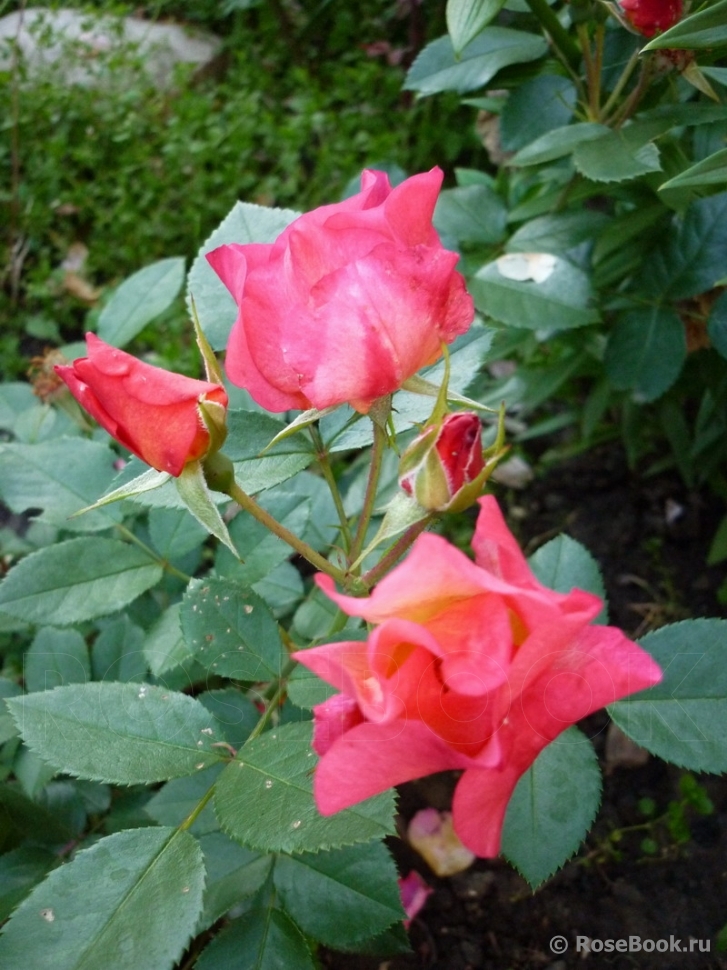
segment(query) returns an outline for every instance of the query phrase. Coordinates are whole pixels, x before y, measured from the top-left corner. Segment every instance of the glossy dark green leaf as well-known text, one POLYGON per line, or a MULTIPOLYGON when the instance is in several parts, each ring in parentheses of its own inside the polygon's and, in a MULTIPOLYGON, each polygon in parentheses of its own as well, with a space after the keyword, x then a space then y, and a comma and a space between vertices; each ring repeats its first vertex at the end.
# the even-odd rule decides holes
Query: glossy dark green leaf
POLYGON ((425 95, 451 90, 461 94, 478 89, 488 83, 502 68, 512 64, 533 61, 547 53, 547 45, 543 38, 520 30, 498 27, 487 27, 456 56, 450 36, 442 37, 427 45, 417 57, 407 75, 404 88, 425 95))
POLYGON ((103 680, 127 682, 144 680, 147 672, 147 662, 143 651, 144 631, 132 622, 127 615, 123 615, 98 622, 101 629, 93 644, 92 657, 93 676, 95 680, 103 680))
POLYGON ((301 932, 287 916, 276 908, 259 906, 254 908, 225 927, 203 952, 195 965, 195 970, 289 970, 315 970, 309 947, 301 932))
POLYGON ((446 13, 447 28, 455 51, 459 54, 480 32, 483 28, 495 18, 504 4, 506 0, 447 0, 446 13))
POLYGON ((38 631, 29 649, 24 656, 24 677, 28 692, 48 690, 65 684, 78 683, 85 683, 91 679, 91 670, 88 649, 82 635, 76 630, 45 627, 38 631))
POLYGON ((538 76, 521 84, 510 94, 503 107, 500 119, 500 132, 503 151, 516 151, 531 143, 537 138, 554 129, 566 126, 571 118, 576 100, 576 91, 572 82, 566 77, 545 74, 538 76))
POLYGON ((442 235, 462 243, 496 243, 504 238, 507 221, 507 211, 506 206, 494 190, 485 185, 468 185, 445 190, 441 192, 436 205, 433 220, 436 229, 442 235))
POLYGON ((262 855, 245 848, 221 832, 211 832, 199 838, 203 853, 207 875, 203 909, 197 929, 197 933, 210 926, 241 900, 254 895, 265 883, 273 866, 274 856, 262 855))

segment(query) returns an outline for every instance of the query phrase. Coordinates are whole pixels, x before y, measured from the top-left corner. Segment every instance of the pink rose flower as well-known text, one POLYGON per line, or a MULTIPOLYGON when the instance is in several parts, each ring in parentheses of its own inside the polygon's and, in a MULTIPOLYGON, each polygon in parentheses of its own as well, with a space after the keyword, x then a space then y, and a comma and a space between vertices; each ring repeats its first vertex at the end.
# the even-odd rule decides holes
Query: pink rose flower
POLYGON ((480 499, 481 509, 473 542, 475 563, 439 536, 420 535, 406 559, 380 582, 367 599, 337 594, 329 577, 317 576, 318 585, 347 613, 376 625, 367 641, 337 642, 297 652, 294 657, 341 692, 316 709, 316 730, 331 724, 315 776, 314 791, 318 809, 327 816, 398 784, 450 768, 463 771, 453 799, 454 829, 464 845, 480 857, 497 855, 507 804, 517 782, 543 748, 569 726, 608 703, 658 683, 662 673, 651 657, 616 628, 591 624, 603 605, 598 597, 577 589, 565 595, 546 588, 533 576, 492 495, 480 499))
POLYGON ((437 169, 411 177, 392 190, 385 172, 364 171, 361 191, 349 199, 305 213, 287 227, 273 244, 224 245, 206 256, 238 304, 239 313, 227 346, 226 367, 230 381, 244 388, 267 410, 323 408, 347 402, 364 413, 376 399, 397 390, 403 382, 441 355, 441 341, 448 343, 469 328, 475 312, 461 275, 454 270, 459 256, 443 248, 431 221, 443 174, 437 169))
POLYGON ((398 882, 401 898, 406 917, 403 921, 405 928, 408 929, 411 923, 426 903, 428 897, 434 890, 426 882, 418 872, 412 869, 406 877, 399 877, 398 882))
POLYGON ((625 17, 629 24, 638 32, 647 37, 651 37, 658 32, 662 32, 674 26, 682 17, 683 5, 682 0, 620 0, 625 17))
POLYGON ((156 469, 179 477, 186 463, 203 458, 213 446, 211 433, 199 405, 206 406, 208 420, 214 420, 217 448, 224 435, 224 420, 229 396, 219 384, 197 380, 152 366, 106 343, 92 333, 87 333, 87 355, 66 366, 57 365, 55 369, 77 400, 106 431, 131 452, 156 469))

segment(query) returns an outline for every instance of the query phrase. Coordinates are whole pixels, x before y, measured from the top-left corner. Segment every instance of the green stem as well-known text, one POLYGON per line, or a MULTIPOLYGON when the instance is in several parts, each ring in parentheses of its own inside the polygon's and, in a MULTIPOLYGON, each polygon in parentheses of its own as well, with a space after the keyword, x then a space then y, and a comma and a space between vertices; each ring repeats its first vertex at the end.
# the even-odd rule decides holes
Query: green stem
POLYGON ((290 546, 318 570, 330 576, 338 583, 343 583, 344 575, 341 569, 334 566, 307 543, 303 541, 279 522, 259 505, 255 500, 242 490, 238 484, 234 482, 227 493, 239 504, 241 508, 290 546))
POLYGON ((643 63, 637 84, 626 100, 614 114, 606 123, 617 129, 621 127, 626 120, 633 114, 646 91, 650 83, 651 77, 651 61, 648 60, 643 63))
POLYGON ((431 512, 430 515, 416 523, 407 530, 388 551, 376 565, 361 578, 361 583, 370 589, 389 571, 411 546, 416 539, 431 523, 437 516, 431 512))
POLYGON ((554 46, 570 68, 577 69, 581 59, 581 52, 578 45, 561 24, 545 0, 527 0, 528 5, 543 27, 549 35, 554 46))
POLYGON ((214 795, 215 785, 213 784, 186 819, 178 826, 178 830, 182 831, 187 830, 190 828, 214 795))
POLYGON ((640 51, 636 49, 627 63, 614 88, 602 109, 602 117, 606 117, 618 100, 639 61, 640 51))
POLYGON ((377 423, 373 421, 374 437, 370 469, 363 506, 356 533, 349 555, 349 562, 355 562, 361 552, 373 511, 387 438, 386 430, 377 423))
POLYGON ((191 577, 172 565, 165 559, 159 556, 152 548, 148 546, 141 540, 127 527, 121 523, 117 523, 116 527, 123 536, 143 550, 148 556, 161 566, 164 570, 180 579, 186 583, 190 583, 191 577))
POLYGON ((284 668, 277 680, 272 682, 263 696, 267 701, 266 708, 255 727, 246 740, 246 744, 258 737, 264 730, 278 705, 287 688, 287 679, 290 675, 297 665, 297 661, 290 659, 284 668))
POLYGON ((338 514, 342 537, 347 554, 351 546, 352 538, 348 520, 338 486, 330 464, 328 455, 318 429, 311 425, 309 429, 316 451, 316 458, 324 478, 328 486, 338 514))

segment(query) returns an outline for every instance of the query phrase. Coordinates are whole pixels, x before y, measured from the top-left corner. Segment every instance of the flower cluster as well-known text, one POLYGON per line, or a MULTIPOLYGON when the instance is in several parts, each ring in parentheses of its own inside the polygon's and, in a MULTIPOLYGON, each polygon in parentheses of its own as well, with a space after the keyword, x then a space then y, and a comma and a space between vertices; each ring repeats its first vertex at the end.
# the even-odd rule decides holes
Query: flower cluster
POLYGON ((331 814, 400 783, 448 769, 464 771, 454 794, 454 828, 462 842, 480 857, 498 854, 505 810, 516 783, 545 746, 576 721, 619 698, 657 683, 662 673, 651 657, 616 628, 591 624, 602 608, 600 598, 576 589, 565 595, 546 588, 533 576, 492 495, 480 499, 481 509, 474 538, 475 564, 441 537, 424 534, 416 541, 405 561, 384 578, 367 599, 338 594, 328 576, 318 576, 318 584, 344 612, 376 625, 367 640, 331 643, 295 653, 295 658, 340 692, 315 709, 314 749, 322 756, 314 779, 317 804, 323 814, 331 814))

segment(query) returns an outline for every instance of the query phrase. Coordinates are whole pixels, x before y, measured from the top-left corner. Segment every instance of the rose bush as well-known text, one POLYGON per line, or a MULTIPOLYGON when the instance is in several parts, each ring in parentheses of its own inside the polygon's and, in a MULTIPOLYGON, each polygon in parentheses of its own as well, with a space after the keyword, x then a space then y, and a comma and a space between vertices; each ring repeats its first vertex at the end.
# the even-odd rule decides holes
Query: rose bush
POLYGON ((682 0, 621 0, 621 6, 627 21, 635 30, 647 37, 651 37, 658 32, 662 32, 673 26, 681 19, 683 8, 682 0))
POLYGON ((454 270, 459 256, 443 248, 431 221, 442 179, 440 168, 412 177, 392 189, 385 172, 364 171, 361 191, 349 199, 305 213, 286 228, 273 244, 223 245, 206 256, 240 307, 228 344, 225 368, 232 382, 247 389, 259 404, 271 411, 328 407, 346 402, 364 413, 375 399, 397 390, 405 380, 440 356, 442 342, 448 343, 469 328, 475 311, 461 275, 454 270))
POLYGON ((517 781, 547 744, 573 723, 614 700, 657 683, 662 675, 654 660, 616 628, 591 624, 603 606, 597 596, 575 589, 565 595, 544 587, 531 572, 493 497, 482 498, 474 541, 476 564, 439 536, 419 536, 405 561, 384 578, 369 597, 360 599, 337 593, 329 576, 318 576, 319 586, 347 613, 377 625, 367 640, 333 643, 297 652, 294 657, 341 692, 315 709, 314 747, 321 758, 315 774, 315 800, 322 814, 331 814, 400 783, 447 769, 463 770, 453 801, 454 828, 463 843, 479 856, 497 856, 506 807, 517 781))
POLYGON ((77 400, 106 431, 131 452, 156 469, 178 477, 187 463, 204 457, 214 444, 207 422, 211 419, 215 426, 215 446, 219 447, 223 439, 224 414, 229 399, 222 385, 194 379, 147 364, 127 353, 109 345, 90 332, 86 336, 88 357, 76 359, 71 365, 58 365, 55 369, 77 400))

